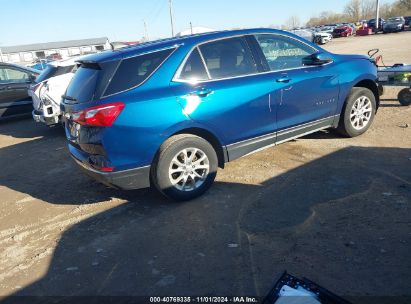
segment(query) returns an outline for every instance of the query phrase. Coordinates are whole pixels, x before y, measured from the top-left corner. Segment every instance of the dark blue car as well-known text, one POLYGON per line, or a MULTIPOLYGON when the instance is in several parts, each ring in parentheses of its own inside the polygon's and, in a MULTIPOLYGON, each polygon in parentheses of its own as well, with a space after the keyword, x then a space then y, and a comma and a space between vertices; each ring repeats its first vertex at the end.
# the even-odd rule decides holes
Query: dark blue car
POLYGON ((133 189, 154 186, 165 195, 177 200, 188 200, 203 194, 214 181, 218 167, 223 168, 225 163, 261 149, 293 139, 325 128, 335 128, 345 136, 353 137, 362 134, 370 127, 379 104, 375 64, 369 57, 358 55, 340 55, 332 54, 307 41, 287 32, 269 29, 255 29, 209 33, 151 42, 123 49, 92 55, 83 60, 63 98, 62 109, 64 113, 66 133, 72 157, 88 174, 105 184, 124 189, 133 189))

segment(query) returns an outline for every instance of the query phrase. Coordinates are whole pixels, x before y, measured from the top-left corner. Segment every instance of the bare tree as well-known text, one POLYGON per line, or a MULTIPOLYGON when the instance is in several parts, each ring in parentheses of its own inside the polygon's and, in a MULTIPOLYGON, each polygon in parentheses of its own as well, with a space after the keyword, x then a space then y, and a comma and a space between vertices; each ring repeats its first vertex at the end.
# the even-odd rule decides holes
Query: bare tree
POLYGON ((376 1, 374 0, 363 0, 362 3, 361 12, 362 10, 362 19, 369 19, 374 17, 375 16, 376 6, 376 1))
POLYGON ((408 10, 411 10, 411 0, 399 0, 398 2, 400 6, 401 6, 408 10))
POLYGON ((362 1, 360 0, 352 0, 345 6, 344 13, 349 17, 350 21, 359 21, 361 17, 362 1))
POLYGON ((300 26, 300 20, 298 16, 291 16, 290 19, 289 17, 285 23, 286 28, 290 29, 294 29, 300 26))
POLYGON ((392 6, 390 4, 386 3, 380 6, 380 15, 382 18, 386 18, 391 17, 391 12, 392 6))
MULTIPOLYGON (((335 23, 358 21, 365 19, 366 20, 373 18, 375 18, 376 6, 376 0, 351 0, 346 6, 344 10, 344 14, 340 14, 332 12, 321 12, 319 15, 311 17, 307 24, 309 26, 321 25, 335 23)), ((397 0, 392 3, 385 3, 380 6, 380 16, 383 18, 398 16, 411 15, 411 0, 397 0)))

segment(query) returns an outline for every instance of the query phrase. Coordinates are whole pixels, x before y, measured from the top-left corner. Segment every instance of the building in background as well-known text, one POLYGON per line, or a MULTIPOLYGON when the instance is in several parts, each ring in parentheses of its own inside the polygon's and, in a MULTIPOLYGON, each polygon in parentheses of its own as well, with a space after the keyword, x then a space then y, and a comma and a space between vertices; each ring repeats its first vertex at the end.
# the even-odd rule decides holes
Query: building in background
POLYGON ((111 48, 110 43, 107 37, 103 37, 97 38, 75 40, 43 43, 23 45, 1 47, 0 61, 13 63, 28 64, 34 62, 39 59, 52 58, 57 57, 64 58, 103 51, 111 48))

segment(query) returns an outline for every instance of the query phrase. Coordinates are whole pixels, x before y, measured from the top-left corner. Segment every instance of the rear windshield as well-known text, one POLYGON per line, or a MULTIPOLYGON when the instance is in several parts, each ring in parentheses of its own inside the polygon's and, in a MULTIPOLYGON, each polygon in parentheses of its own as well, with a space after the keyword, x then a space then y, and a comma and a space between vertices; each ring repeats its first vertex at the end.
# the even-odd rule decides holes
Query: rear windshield
POLYGON ((99 69, 81 66, 77 71, 69 85, 65 94, 70 99, 77 102, 87 102, 92 101, 94 97, 94 93, 96 89, 97 81, 102 70, 99 69))
POLYGON ((73 71, 75 67, 75 65, 65 66, 61 66, 57 67, 52 65, 47 65, 47 66, 36 79, 37 82, 41 82, 50 78, 53 77, 69 73, 73 71))
POLYGON ((134 88, 143 83, 162 63, 173 51, 174 49, 165 50, 137 56, 125 59, 122 60, 120 64, 104 94, 106 96, 111 95, 134 88))

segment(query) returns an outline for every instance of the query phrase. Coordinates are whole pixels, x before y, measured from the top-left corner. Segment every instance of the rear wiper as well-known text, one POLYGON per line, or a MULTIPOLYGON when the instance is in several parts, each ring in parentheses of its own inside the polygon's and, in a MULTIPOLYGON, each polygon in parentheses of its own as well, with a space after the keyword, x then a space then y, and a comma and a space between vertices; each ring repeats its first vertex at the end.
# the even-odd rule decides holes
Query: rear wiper
POLYGON ((77 99, 73 97, 65 95, 62 95, 62 98, 65 99, 72 101, 77 101, 77 99))

